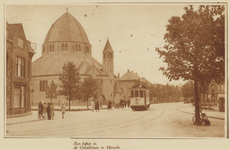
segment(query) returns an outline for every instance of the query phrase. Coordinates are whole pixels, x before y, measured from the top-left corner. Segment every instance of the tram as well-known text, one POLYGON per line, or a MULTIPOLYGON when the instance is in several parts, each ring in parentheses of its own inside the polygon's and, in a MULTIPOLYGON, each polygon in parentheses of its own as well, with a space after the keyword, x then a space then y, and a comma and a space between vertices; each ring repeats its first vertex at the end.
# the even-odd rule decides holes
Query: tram
POLYGON ((149 93, 149 89, 148 91, 145 87, 144 89, 140 84, 140 86, 136 88, 132 88, 130 91, 131 97, 130 101, 130 105, 132 110, 145 110, 149 109, 150 105, 149 93))

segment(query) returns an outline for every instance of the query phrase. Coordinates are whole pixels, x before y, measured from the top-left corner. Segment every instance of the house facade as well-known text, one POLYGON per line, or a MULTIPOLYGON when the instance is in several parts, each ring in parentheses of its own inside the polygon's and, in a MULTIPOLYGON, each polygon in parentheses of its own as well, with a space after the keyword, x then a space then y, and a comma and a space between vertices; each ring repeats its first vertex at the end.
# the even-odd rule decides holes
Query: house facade
POLYGON ((31 102, 30 85, 32 70, 32 58, 35 53, 31 46, 31 42, 27 40, 24 31, 22 24, 10 24, 6 22, 6 114, 7 116, 27 113, 31 111, 31 102))
POLYGON ((201 98, 200 96, 201 101, 201 105, 204 104, 211 104, 215 107, 216 106, 219 111, 226 111, 224 110, 225 108, 225 82, 221 83, 219 83, 219 84, 214 81, 210 81, 212 82, 209 84, 208 90, 205 94, 201 93, 201 98))

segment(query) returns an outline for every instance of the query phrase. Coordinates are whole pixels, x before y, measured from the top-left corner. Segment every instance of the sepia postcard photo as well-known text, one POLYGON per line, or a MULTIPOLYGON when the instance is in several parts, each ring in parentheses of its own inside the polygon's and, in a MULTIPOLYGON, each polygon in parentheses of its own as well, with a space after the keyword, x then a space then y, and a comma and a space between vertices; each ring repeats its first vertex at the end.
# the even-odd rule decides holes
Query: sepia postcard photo
MULTIPOLYGON (((3 80, 4 84, 3 91, 3 138, 6 142, 21 140, 29 147, 30 140, 38 145, 44 142, 52 149, 151 149, 150 142, 164 148, 168 146, 164 141, 168 141, 170 145, 176 145, 184 139, 187 144, 191 140, 204 139, 215 140, 213 139, 229 140, 229 125, 228 78, 228 41, 228 2, 181 3, 129 2, 88 2, 90 3, 48 4, 34 4, 4 3, 3 8, 3 80), (178 139, 175 143, 171 139, 178 139), (63 140, 65 144, 61 144, 63 140)), ((16 145, 12 144, 10 149, 15 149, 16 145)))

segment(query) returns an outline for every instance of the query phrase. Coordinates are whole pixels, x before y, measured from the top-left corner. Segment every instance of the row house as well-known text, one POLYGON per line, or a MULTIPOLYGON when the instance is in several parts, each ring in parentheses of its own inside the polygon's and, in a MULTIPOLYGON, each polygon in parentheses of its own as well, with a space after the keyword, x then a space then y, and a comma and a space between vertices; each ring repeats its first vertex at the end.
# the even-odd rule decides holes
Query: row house
POLYGON ((202 92, 201 94, 201 98, 200 96, 201 102, 203 104, 212 104, 212 106, 218 106, 219 111, 224 111, 225 105, 225 82, 221 83, 219 83, 219 84, 214 81, 210 81, 212 82, 209 85, 208 90, 205 94, 205 96, 202 92))
POLYGON ((23 27, 21 23, 17 24, 10 24, 6 22, 6 66, 5 64, 6 70, 6 82, 6 99, 5 104, 6 108, 6 115, 8 116, 20 114, 25 114, 30 112, 31 110, 30 86, 29 82, 30 83, 32 71, 32 58, 35 53, 36 52, 32 49, 31 42, 26 39, 25 33, 23 27))

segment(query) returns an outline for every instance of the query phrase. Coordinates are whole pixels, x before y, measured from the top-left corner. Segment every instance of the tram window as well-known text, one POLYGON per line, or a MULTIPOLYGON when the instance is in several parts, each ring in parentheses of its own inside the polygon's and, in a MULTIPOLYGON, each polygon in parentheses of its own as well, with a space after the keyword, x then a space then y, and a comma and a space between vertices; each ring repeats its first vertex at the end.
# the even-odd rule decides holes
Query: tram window
POLYGON ((141 89, 140 93, 140 97, 143 97, 143 91, 141 89))
POLYGON ((135 97, 139 97, 139 91, 135 91, 135 97))
POLYGON ((133 99, 134 95, 134 91, 131 91, 131 96, 133 99))

